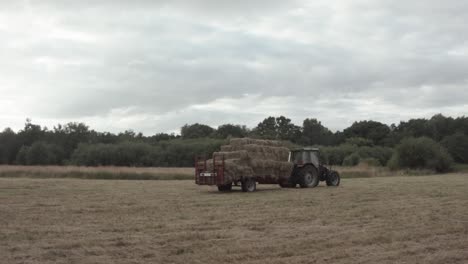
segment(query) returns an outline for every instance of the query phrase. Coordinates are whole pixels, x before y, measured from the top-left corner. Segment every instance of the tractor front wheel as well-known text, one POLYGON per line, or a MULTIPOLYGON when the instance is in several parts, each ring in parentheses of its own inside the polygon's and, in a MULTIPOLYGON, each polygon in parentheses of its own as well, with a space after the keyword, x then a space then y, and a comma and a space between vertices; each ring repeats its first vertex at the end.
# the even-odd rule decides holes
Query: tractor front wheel
POLYGON ((256 183, 255 179, 251 178, 247 178, 243 180, 242 179, 241 185, 242 191, 245 192, 254 192, 256 189, 256 183))
POLYGON ((340 182, 340 176, 338 172, 336 171, 331 171, 328 176, 327 175, 326 182, 327 186, 339 186, 340 182))
POLYGON ((300 170, 298 177, 299 181, 299 184, 301 188, 311 188, 316 187, 319 183, 319 177, 318 172, 316 168, 312 166, 306 166, 300 170))

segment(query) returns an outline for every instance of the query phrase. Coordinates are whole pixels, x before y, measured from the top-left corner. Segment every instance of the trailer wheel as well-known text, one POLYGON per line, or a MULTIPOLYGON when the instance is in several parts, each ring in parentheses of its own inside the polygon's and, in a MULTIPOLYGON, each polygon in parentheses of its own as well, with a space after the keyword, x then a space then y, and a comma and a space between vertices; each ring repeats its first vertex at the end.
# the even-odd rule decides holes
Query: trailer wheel
POLYGON ((241 183, 241 187, 243 192, 254 192, 256 189, 256 181, 252 178, 245 178, 241 183))
POLYGON ((327 186, 339 186, 340 182, 340 176, 338 172, 336 171, 331 171, 328 176, 327 175, 326 182, 327 186))
POLYGON ((227 184, 225 185, 218 185, 218 190, 221 192, 228 192, 232 190, 232 184, 227 184))
POLYGON ((303 168, 302 168, 299 173, 299 184, 301 188, 311 188, 316 187, 319 183, 319 177, 318 172, 316 168, 312 166, 307 166, 303 168))

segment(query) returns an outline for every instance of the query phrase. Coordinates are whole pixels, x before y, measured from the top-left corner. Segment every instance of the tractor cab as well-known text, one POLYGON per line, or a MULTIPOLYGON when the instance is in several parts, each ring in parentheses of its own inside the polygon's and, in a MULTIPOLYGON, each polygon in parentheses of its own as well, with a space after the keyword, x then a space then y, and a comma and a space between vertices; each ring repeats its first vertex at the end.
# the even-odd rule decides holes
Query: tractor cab
POLYGON ((317 148, 303 147, 305 148, 299 148, 291 150, 288 161, 292 163, 296 166, 298 167, 302 167, 308 164, 315 166, 317 168, 319 168, 320 164, 319 159, 319 149, 317 148))

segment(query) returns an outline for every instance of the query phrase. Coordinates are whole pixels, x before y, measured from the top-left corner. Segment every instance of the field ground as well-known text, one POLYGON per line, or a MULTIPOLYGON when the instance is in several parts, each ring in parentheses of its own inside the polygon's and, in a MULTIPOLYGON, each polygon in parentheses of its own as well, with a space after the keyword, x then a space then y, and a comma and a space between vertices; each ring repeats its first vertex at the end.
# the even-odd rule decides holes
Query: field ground
POLYGON ((114 167, 116 166, 98 167, 70 166, 28 166, 0 165, 0 178, 4 177, 25 178, 68 178, 91 179, 114 179, 137 180, 186 180, 194 178, 194 168, 178 168, 156 167, 114 167))
MULTIPOLYGON (((69 166, 28 166, 0 165, 0 178, 68 178, 91 179, 105 179, 140 180, 190 180, 194 178, 194 168, 172 168, 152 167, 148 168, 128 167, 91 167, 69 166)), ((385 167, 372 167, 362 164, 361 165, 352 167, 334 166, 333 169, 339 171, 342 178, 356 178, 371 177, 415 175, 424 175, 431 174, 431 171, 417 170, 405 170, 394 172, 385 167)), ((466 165, 459 165, 456 171, 461 171, 468 172, 466 165)))
POLYGON ((218 193, 215 188, 195 186, 192 181, 132 181, 56 179, 0 178, 0 263, 303 263, 468 263, 468 174, 447 174, 416 177, 385 177, 344 179, 338 188, 326 187, 322 184, 315 189, 283 189, 269 185, 259 186, 258 192, 248 194, 237 191, 230 193, 218 193))

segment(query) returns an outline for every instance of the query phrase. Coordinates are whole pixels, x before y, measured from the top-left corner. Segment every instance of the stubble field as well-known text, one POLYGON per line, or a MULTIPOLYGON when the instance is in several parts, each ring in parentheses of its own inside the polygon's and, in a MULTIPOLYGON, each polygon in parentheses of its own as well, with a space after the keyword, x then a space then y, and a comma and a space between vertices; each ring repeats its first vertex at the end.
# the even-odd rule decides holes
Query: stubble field
POLYGON ((386 177, 343 179, 340 188, 326 187, 322 184, 315 189, 283 189, 270 185, 260 185, 258 192, 246 194, 236 190, 231 193, 218 193, 214 188, 197 186, 191 181, 136 181, 63 179, 0 178, 0 263, 468 263, 468 174, 448 174, 444 175, 401 177, 386 177))

